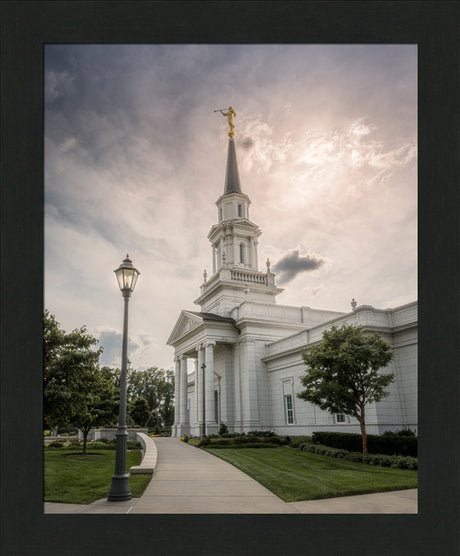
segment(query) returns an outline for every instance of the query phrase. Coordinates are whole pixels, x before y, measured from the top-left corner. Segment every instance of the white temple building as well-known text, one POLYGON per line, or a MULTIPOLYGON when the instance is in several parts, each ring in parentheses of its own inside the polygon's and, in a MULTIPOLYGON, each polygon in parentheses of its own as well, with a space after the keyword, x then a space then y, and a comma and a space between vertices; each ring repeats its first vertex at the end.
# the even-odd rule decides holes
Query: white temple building
POLYGON ((380 434, 387 430, 411 429, 417 431, 417 301, 396 308, 378 309, 368 305, 354 306, 350 313, 276 304, 276 297, 282 290, 278 288, 268 260, 263 270, 259 270, 257 247, 261 229, 249 219, 250 198, 241 190, 233 132, 229 134, 227 165, 224 191, 217 201, 217 224, 212 226, 208 235, 212 250, 212 275, 208 278, 204 272, 200 296, 193 302, 200 307, 199 311, 182 310, 167 343, 175 349, 175 419, 171 436, 202 435, 204 425, 206 435, 217 433, 221 422, 225 424, 230 432, 247 432, 255 430, 273 430, 282 435, 310 435, 313 431, 332 430, 360 433, 359 422, 343 414, 331 414, 295 396, 303 389, 300 380, 306 369, 301 353, 310 346, 321 341, 324 330, 347 323, 360 325, 366 331, 379 333, 394 349, 394 359, 384 372, 394 372, 395 380, 389 387, 390 394, 385 400, 366 407, 366 427, 369 434, 380 434), (193 363, 194 372, 188 372, 190 359, 193 363))

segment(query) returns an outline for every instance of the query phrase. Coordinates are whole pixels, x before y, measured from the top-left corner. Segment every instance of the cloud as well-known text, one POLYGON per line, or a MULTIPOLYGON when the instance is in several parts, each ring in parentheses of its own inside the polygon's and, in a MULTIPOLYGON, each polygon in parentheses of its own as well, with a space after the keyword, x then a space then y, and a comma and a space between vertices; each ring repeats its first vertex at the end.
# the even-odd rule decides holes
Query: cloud
POLYGON ((385 149, 382 141, 371 139, 370 136, 378 130, 377 126, 371 123, 364 123, 365 117, 361 117, 351 123, 348 128, 329 130, 309 130, 305 134, 301 151, 296 153, 297 158, 296 165, 306 168, 306 176, 315 179, 322 178, 327 171, 331 169, 336 173, 341 172, 362 171, 365 182, 371 184, 377 176, 380 183, 384 183, 395 168, 401 168, 409 164, 417 155, 416 145, 410 140, 395 149, 385 149))
POLYGON ((304 272, 316 270, 324 264, 325 260, 322 258, 312 254, 309 254, 302 256, 298 249, 286 253, 274 266, 273 270, 279 274, 278 281, 281 284, 285 284, 291 281, 299 274, 304 272))
POLYGON ((245 150, 249 150, 252 146, 253 148, 254 143, 253 139, 250 137, 245 137, 240 143, 241 147, 245 150))
MULTIPOLYGON (((102 365, 111 366, 121 366, 122 333, 114 330, 101 330, 99 333, 99 342, 104 350, 101 356, 100 361, 102 365)), ((133 352, 141 346, 129 337, 128 340, 128 353, 133 352)))

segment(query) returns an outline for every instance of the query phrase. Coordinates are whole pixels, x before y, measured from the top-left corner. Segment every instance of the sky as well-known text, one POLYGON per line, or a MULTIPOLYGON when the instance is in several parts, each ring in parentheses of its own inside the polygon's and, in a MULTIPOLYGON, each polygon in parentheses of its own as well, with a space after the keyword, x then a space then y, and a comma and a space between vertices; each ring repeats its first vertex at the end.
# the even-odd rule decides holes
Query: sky
POLYGON ((417 300, 417 50, 416 45, 212 45, 45 45, 45 210, 45 306, 67 332, 85 325, 105 349, 100 363, 120 367, 123 303, 114 272, 127 254, 141 273, 129 305, 129 358, 132 368, 173 367, 173 349, 165 344, 182 310, 201 310, 192 302, 199 296, 204 270, 212 276, 211 246, 206 236, 218 217, 215 202, 223 194, 228 140, 227 119, 213 110, 234 107, 235 140, 241 187, 251 200, 250 219, 260 227, 259 270, 263 270, 268 257, 278 286, 284 288, 276 303, 349 312, 351 301, 384 309, 417 300))

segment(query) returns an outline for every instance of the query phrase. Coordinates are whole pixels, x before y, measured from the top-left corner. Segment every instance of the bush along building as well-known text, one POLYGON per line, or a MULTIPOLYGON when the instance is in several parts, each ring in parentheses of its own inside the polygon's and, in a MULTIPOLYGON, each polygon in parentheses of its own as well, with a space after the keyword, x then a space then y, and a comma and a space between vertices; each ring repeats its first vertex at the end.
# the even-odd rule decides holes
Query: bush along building
POLYGON ((217 201, 217 224, 212 226, 208 235, 212 250, 212 274, 209 278, 204 272, 200 296, 193 302, 200 307, 199 311, 182 310, 167 343, 175 349, 175 418, 171 436, 216 434, 223 422, 230 432, 247 432, 257 430, 272 430, 283 435, 309 435, 316 431, 360 432, 357 420, 342 414, 332 414, 296 397, 303 388, 299 380, 306 370, 302 354, 308 347, 321 341, 324 330, 344 324, 360 325, 365 332, 377 332, 394 350, 394 359, 382 372, 394 374, 395 380, 388 388, 389 396, 380 402, 366 406, 366 427, 368 434, 380 434, 388 430, 410 429, 417 433, 417 301, 392 309, 377 309, 368 305, 357 306, 353 299, 350 313, 301 307, 278 305, 275 298, 282 290, 278 288, 268 260, 263 270, 259 270, 257 247, 261 229, 249 219, 250 198, 242 191, 238 170, 234 135, 232 126, 229 133, 227 162, 224 191, 217 201))

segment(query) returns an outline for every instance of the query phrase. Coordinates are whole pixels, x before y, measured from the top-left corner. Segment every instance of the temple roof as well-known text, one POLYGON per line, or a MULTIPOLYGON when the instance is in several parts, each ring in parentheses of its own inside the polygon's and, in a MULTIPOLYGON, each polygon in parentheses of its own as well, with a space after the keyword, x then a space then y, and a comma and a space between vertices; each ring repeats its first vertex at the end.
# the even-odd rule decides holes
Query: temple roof
POLYGON ((230 137, 228 145, 228 152, 226 172, 225 185, 224 195, 232 193, 242 193, 240 185, 240 182, 237 164, 236 153, 234 139, 230 137))
POLYGON ((232 318, 228 317, 224 317, 216 314, 204 312, 200 312, 188 311, 186 312, 193 314, 202 318, 205 320, 217 321, 224 322, 228 322, 232 324, 235 324, 235 320, 232 318))

